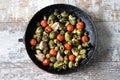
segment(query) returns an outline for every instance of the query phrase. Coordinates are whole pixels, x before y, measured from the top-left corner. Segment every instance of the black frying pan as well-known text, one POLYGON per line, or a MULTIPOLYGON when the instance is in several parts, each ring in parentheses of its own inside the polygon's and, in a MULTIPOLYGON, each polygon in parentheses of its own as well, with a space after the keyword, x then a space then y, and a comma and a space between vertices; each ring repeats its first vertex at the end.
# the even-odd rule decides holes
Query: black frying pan
POLYGON ((53 4, 55 5, 51 5, 44 8, 37 12, 33 17, 29 23, 26 30, 24 38, 24 41, 27 52, 32 61, 40 68, 48 72, 57 74, 61 74, 73 72, 80 68, 81 67, 89 61, 95 52, 97 43, 96 40, 96 30, 94 25, 93 24, 93 23, 87 14, 80 9, 74 6, 66 4, 53 4), (91 46, 92 44, 90 51, 86 54, 88 54, 88 57, 86 59, 82 60, 80 64, 77 68, 71 69, 61 70, 59 71, 51 69, 49 67, 47 68, 42 66, 41 62, 37 60, 37 59, 34 54, 35 54, 35 51, 31 49, 30 40, 33 36, 34 33, 36 29, 37 28, 36 23, 43 19, 44 14, 45 15, 48 16, 52 13, 53 13, 55 9, 58 9, 59 12, 67 11, 69 13, 73 13, 75 14, 77 18, 82 19, 83 22, 85 23, 86 27, 85 26, 86 29, 89 33, 90 40, 91 46))

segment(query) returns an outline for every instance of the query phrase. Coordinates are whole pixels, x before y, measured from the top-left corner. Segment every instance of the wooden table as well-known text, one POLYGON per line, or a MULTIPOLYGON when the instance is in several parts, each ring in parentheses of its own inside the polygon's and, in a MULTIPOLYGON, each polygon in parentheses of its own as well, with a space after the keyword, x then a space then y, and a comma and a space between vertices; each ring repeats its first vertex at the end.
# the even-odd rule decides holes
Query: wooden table
POLYGON ((120 80, 120 0, 0 0, 0 80, 120 80), (96 27, 98 34, 98 48, 94 58, 91 61, 85 69, 71 74, 63 75, 58 75, 52 74, 45 72, 37 67, 30 59, 28 56, 23 43, 18 42, 18 39, 23 37, 26 28, 29 21, 36 12, 42 8, 46 6, 55 3, 62 3, 71 4, 76 6, 80 8, 90 15, 96 27))

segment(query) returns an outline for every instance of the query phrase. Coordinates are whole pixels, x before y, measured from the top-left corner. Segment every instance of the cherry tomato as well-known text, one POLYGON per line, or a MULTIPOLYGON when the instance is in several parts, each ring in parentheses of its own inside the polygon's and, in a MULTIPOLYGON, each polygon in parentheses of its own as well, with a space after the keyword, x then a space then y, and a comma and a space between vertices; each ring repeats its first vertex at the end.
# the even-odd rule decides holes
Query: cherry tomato
POLYGON ((47 27, 47 25, 48 25, 46 20, 42 20, 40 23, 42 27, 47 27))
POLYGON ((88 42, 89 41, 89 37, 87 35, 83 35, 85 36, 82 36, 81 40, 83 41, 81 42, 88 42))
POLYGON ((66 43, 65 42, 64 47, 67 51, 68 50, 72 49, 72 46, 70 44, 66 43))
POLYGON ((57 35, 57 40, 61 42, 64 41, 64 35, 60 34, 57 35))
POLYGON ((82 30, 84 27, 84 23, 83 22, 79 22, 76 24, 76 28, 80 30, 82 30))
POLYGON ((30 44, 33 46, 35 46, 37 42, 36 39, 32 38, 30 41, 30 44))
POLYGON ((69 24, 68 26, 67 24, 67 30, 70 32, 72 32, 74 29, 73 25, 69 24))
POLYGON ((51 49, 49 53, 50 53, 51 56, 56 56, 57 52, 55 49, 51 49))
POLYGON ((45 27, 45 31, 48 33, 52 31, 52 28, 50 26, 46 26, 48 27, 45 27))
POLYGON ((50 64, 50 60, 51 59, 47 58, 45 59, 44 59, 42 63, 43 65, 44 66, 48 66, 50 64))
POLYGON ((70 61, 74 61, 75 60, 75 56, 72 54, 70 54, 68 58, 69 58, 70 61))

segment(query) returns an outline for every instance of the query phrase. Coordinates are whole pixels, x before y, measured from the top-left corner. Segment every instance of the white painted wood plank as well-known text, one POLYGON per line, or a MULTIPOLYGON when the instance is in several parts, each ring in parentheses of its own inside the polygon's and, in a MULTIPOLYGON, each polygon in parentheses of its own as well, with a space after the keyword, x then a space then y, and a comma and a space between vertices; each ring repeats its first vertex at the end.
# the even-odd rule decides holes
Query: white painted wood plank
POLYGON ((0 65, 3 65, 0 68, 1 74, 0 72, 1 76, 0 74, 0 80, 4 79, 7 80, 15 80, 13 79, 21 80, 25 79, 26 80, 42 80, 40 79, 45 80, 110 80, 108 79, 113 80, 120 80, 118 79, 120 76, 119 71, 120 73, 120 68, 117 66, 120 66, 120 62, 102 62, 94 63, 90 65, 86 68, 77 72, 70 74, 62 75, 58 75, 52 74, 45 72, 37 67, 32 63, 31 62, 23 63, 25 62, 21 63, 17 62, 19 63, 12 64, 14 63, 0 63, 0 65))
POLYGON ((36 12, 44 7, 55 3, 55 4, 59 3, 63 3, 75 5, 80 8, 86 12, 91 16, 94 21, 120 21, 120 4, 119 6, 120 0, 24 0, 26 1, 22 0, 4 0, 4 1, 2 0, 1 3, 0 10, 0 14, 3 14, 1 15, 0 15, 1 19, 0 17, 0 22, 28 22, 36 12))

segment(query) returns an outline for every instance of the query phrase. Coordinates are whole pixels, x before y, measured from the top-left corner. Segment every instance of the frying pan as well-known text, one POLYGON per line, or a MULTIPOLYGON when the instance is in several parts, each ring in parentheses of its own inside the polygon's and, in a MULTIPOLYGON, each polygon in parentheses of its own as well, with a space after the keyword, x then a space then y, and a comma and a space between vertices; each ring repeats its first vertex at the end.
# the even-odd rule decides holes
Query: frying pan
MULTIPOLYGON (((89 17, 85 12, 78 8, 74 6, 66 4, 55 4, 48 6, 42 9, 35 14, 30 21, 27 27, 24 38, 23 40, 28 54, 32 61, 40 68, 50 73, 59 74, 63 74, 70 73, 76 71, 81 67, 87 63, 88 63, 88 62, 92 57, 96 50, 97 44, 97 38, 96 31, 95 27, 93 23, 89 17), (78 67, 77 68, 62 70, 58 71, 54 69, 49 69, 51 68, 42 66, 42 63, 40 61, 39 62, 35 56, 35 51, 31 49, 30 40, 33 36, 36 29, 37 28, 36 23, 43 19, 44 14, 45 15, 48 16, 52 13, 53 13, 55 9, 58 9, 59 12, 67 11, 68 13, 72 13, 76 15, 77 18, 82 20, 85 24, 86 27, 85 27, 89 34, 90 41, 91 45, 91 47, 88 53, 87 54, 87 58, 81 61, 78 67)), ((22 41, 22 39, 19 40, 22 41)))

